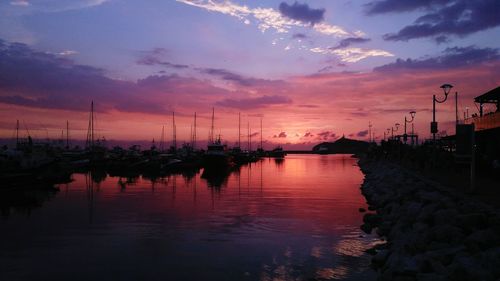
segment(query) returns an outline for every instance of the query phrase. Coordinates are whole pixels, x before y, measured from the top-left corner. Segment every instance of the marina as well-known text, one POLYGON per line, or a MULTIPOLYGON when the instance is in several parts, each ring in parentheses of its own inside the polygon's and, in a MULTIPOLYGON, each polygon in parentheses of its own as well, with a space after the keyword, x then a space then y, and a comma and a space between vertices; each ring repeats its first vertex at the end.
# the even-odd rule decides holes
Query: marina
POLYGON ((500 281, 500 4, 493 0, 446 0, 412 1, 390 0, 329 1, 307 0, 188 0, 154 1, 110 0, 0 0, 0 281, 116 280, 231 281, 500 281))

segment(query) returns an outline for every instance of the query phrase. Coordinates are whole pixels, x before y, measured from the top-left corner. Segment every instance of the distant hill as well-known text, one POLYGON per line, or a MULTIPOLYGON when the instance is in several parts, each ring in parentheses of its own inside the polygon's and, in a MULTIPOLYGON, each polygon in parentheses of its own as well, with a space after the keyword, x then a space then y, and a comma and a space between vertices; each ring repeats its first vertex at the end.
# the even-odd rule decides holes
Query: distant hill
POLYGON ((368 142, 350 139, 347 138, 343 137, 334 142, 324 142, 317 145, 313 147, 312 151, 316 153, 327 154, 333 154, 335 153, 340 154, 344 153, 349 154, 354 154, 364 152, 368 150, 369 144, 368 142))

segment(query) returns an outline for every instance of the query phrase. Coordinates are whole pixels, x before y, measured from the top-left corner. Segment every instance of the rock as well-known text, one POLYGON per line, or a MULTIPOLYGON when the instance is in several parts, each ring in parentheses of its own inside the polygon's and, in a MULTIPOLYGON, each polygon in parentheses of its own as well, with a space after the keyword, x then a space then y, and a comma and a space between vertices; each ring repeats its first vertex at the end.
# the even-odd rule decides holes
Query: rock
POLYGON ((468 236, 465 240, 464 244, 469 248, 476 249, 476 248, 480 250, 480 251, 497 246, 498 248, 500 241, 500 237, 491 229, 487 229, 485 230, 481 230, 474 232, 468 236))
POLYGON ((426 204, 425 204, 421 210, 418 216, 417 215, 417 220, 420 222, 428 222, 429 224, 432 223, 434 213, 439 209, 439 205, 437 203, 433 202, 430 203, 426 204))
POLYGON ((379 215, 372 213, 368 213, 364 215, 363 220, 366 224, 369 224, 373 226, 377 226, 381 222, 381 218, 379 215))
POLYGON ((373 256, 372 265, 378 272, 378 280, 432 280, 436 281, 453 280, 500 280, 500 214, 491 208, 443 187, 421 181, 393 165, 387 165, 377 162, 372 162, 363 170, 370 170, 371 174, 366 176, 362 189, 369 205, 368 210, 377 210, 377 214, 369 213, 364 215, 362 229, 368 233, 377 227, 377 234, 389 241, 378 249, 373 248, 365 251, 373 256))
POLYGON ((464 255, 460 255, 455 257, 453 263, 450 267, 450 275, 456 280, 494 280, 490 273, 486 270, 473 258, 469 256, 464 255))
POLYGON ((488 219, 488 226, 492 228, 494 231, 500 235, 500 217, 498 216, 490 216, 488 219))
POLYGON ((428 230, 429 229, 429 225, 425 223, 418 221, 414 223, 412 227, 414 231, 414 232, 421 233, 422 233, 428 230))
POLYGON ((370 224, 365 223, 361 225, 360 229, 367 234, 371 234, 372 231, 374 227, 370 224))
POLYGON ((414 275, 398 274, 394 274, 392 280, 397 281, 413 281, 417 280, 416 278, 416 274, 414 275))
POLYGON ((432 240, 438 242, 444 242, 448 243, 453 242, 458 242, 462 241, 465 235, 463 234, 462 229, 452 225, 444 224, 442 225, 438 225, 434 227, 430 230, 432 234, 432 240))
POLYGON ((373 266, 377 268, 383 266, 390 254, 389 251, 384 249, 384 250, 379 251, 372 259, 371 261, 373 266))
POLYGON ((485 214, 479 213, 470 213, 466 214, 458 215, 456 219, 456 225, 460 227, 465 230, 465 231, 470 233, 477 229, 483 229, 487 227, 488 225, 488 219, 485 214))
POLYGON ((415 276, 418 270, 417 264, 415 258, 411 257, 405 257, 400 260, 400 271, 406 275, 415 276))
POLYGON ((384 221, 378 226, 377 230, 377 234, 380 236, 385 236, 390 233, 391 227, 392 226, 390 222, 388 221, 384 221))
POLYGON ((366 249, 365 252, 370 255, 375 255, 377 254, 377 250, 376 249, 372 247, 373 248, 366 249))
POLYGON ((411 202, 408 206, 406 212, 407 216, 410 216, 416 219, 419 213, 422 208, 422 203, 415 202, 411 202))
POLYGON ((490 273, 494 276, 496 276, 500 277, 500 247, 496 247, 485 250, 479 254, 479 260, 482 265, 486 268, 490 269, 490 273))
POLYGON ((460 213, 455 209, 440 209, 442 210, 437 210, 433 215, 433 224, 436 225, 442 225, 447 224, 454 223, 456 219, 456 216, 460 213))
POLYGON ((417 274, 417 280, 422 281, 442 281, 446 280, 446 278, 435 273, 421 273, 417 274))
POLYGON ((417 193, 417 197, 421 200, 425 202, 438 202, 443 196, 440 192, 436 191, 420 191, 417 193))

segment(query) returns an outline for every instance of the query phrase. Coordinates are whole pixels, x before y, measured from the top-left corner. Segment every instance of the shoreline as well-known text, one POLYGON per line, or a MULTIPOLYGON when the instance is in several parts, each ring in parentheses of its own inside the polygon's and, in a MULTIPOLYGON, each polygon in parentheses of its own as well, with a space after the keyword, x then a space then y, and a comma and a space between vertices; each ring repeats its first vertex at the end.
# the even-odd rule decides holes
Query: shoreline
POLYGON ((500 276, 500 215, 499 210, 460 193, 417 176, 396 165, 383 161, 376 161, 360 157, 358 164, 365 177, 361 190, 369 206, 369 210, 363 219, 364 223, 361 227, 364 232, 371 233, 373 229, 387 243, 379 245, 368 251, 373 256, 372 265, 378 276, 378 280, 498 280, 500 276))

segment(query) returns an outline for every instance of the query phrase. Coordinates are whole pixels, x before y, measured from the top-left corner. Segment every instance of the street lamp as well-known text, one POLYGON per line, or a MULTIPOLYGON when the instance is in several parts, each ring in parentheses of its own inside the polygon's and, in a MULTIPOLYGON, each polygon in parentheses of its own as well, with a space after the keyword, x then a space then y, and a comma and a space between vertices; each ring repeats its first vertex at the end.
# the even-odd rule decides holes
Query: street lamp
POLYGON ((385 130, 384 133, 384 141, 385 141, 387 136, 388 136, 390 132, 390 128, 387 128, 386 132, 385 130))
POLYGON ((442 88, 445 95, 444 99, 440 100, 436 99, 436 95, 433 95, 433 120, 431 123, 431 132, 433 135, 433 141, 435 144, 436 138, 436 134, 438 131, 438 125, 435 119, 435 112, 436 102, 439 103, 444 103, 447 99, 448 95, 450 91, 453 86, 450 84, 443 84, 443 85, 439 87, 442 88))
MULTIPOLYGON (((416 112, 414 111, 410 111, 411 120, 407 120, 406 114, 405 117, 404 122, 405 120, 404 127, 404 142, 406 145, 407 139, 407 125, 405 124, 410 123, 411 123, 415 120, 414 119, 416 112)), ((413 136, 412 137, 413 139, 413 136)))
POLYGON ((391 138, 394 139, 394 132, 397 132, 400 125, 399 123, 395 123, 395 125, 396 129, 393 128, 395 127, 391 127, 391 138))

